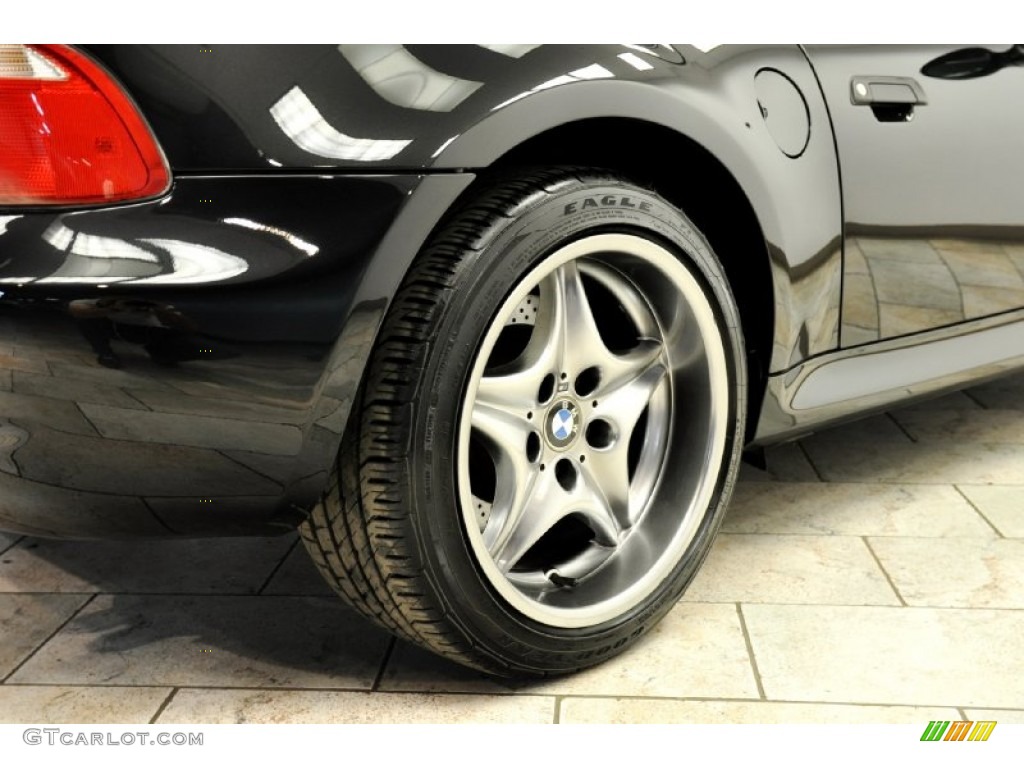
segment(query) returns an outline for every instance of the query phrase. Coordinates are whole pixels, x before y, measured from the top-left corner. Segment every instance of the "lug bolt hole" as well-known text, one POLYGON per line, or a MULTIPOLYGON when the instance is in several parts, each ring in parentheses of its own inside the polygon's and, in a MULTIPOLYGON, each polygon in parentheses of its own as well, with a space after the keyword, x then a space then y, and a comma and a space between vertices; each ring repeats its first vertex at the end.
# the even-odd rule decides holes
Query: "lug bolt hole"
POLYGON ((568 459, 560 459, 555 466, 555 473, 556 479, 559 484, 565 491, 570 492, 574 489, 577 481, 577 472, 575 468, 568 459))
POLYGON ((554 393, 555 387, 555 376, 549 373, 541 382, 538 392, 538 402, 543 405, 550 401, 554 393))
POLYGON ((531 464, 539 459, 541 448, 541 440, 537 433, 531 432, 527 438, 526 443, 526 455, 531 464))
POLYGON ((586 397, 596 390, 600 382, 600 374, 596 367, 591 366, 583 370, 577 377, 575 381, 575 390, 580 397, 586 397))
POLYGON ((596 449, 601 449, 609 447, 613 443, 615 436, 612 426, 606 421, 602 419, 596 419, 590 423, 587 427, 585 435, 587 443, 592 447, 596 449))

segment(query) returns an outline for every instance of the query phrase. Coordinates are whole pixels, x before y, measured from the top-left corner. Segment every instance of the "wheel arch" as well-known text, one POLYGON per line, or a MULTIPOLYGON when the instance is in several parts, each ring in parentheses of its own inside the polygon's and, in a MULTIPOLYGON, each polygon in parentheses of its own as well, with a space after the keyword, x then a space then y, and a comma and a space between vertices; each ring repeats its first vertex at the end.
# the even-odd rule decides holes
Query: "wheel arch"
POLYGON ((722 263, 739 309, 745 337, 749 384, 747 439, 752 437, 767 382, 775 325, 775 294, 768 247, 755 209, 732 173, 709 151, 688 137, 664 126, 631 118, 609 117, 585 119, 561 125, 533 136, 496 159, 487 171, 506 174, 520 168, 572 165, 595 167, 619 173, 635 182, 650 186, 687 215, 703 234, 722 263), (595 145, 586 138, 607 133, 622 138, 612 145, 595 145), (673 164, 665 164, 665 156, 673 157, 673 164), (677 169, 687 168, 682 176, 677 169))

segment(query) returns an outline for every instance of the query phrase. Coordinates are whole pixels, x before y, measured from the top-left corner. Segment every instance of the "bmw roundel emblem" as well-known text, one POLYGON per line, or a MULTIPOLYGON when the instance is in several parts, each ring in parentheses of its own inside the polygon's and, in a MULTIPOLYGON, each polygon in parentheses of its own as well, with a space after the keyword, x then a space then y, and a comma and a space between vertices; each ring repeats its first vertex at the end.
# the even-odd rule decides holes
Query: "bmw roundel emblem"
POLYGON ((547 436, 551 445, 559 449, 568 445, 575 439, 579 426, 579 409, 574 403, 568 400, 560 400, 555 402, 549 411, 547 436))

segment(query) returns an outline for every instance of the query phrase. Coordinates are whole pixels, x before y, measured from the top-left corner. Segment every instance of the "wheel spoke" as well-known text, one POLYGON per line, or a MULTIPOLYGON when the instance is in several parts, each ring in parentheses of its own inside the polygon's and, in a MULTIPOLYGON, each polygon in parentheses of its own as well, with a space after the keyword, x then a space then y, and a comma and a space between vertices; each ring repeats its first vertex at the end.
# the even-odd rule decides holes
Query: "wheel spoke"
POLYGON ((632 523, 630 504, 630 481, 628 469, 628 436, 627 439, 620 439, 608 449, 590 452, 583 471, 589 484, 600 494, 605 508, 619 530, 630 527, 632 523))
POLYGON ((650 339, 642 339, 637 346, 621 354, 610 353, 599 363, 600 383, 595 396, 606 396, 626 387, 648 375, 651 369, 661 366, 663 371, 663 348, 660 342, 650 339))
POLYGON ((573 511, 583 516, 595 534, 595 542, 603 546, 613 547, 618 544, 621 532, 626 527, 610 503, 607 486, 604 481, 598 481, 590 471, 581 471, 573 501, 573 511))
POLYGON ((556 303, 563 307, 562 316, 565 330, 562 335, 561 358, 563 362, 562 370, 572 376, 576 376, 585 369, 612 356, 605 344, 598 329, 589 300, 585 292, 577 262, 569 262, 554 272, 557 295, 556 303))
POLYGON ((561 520, 573 514, 580 515, 593 531, 595 543, 605 546, 616 546, 623 527, 593 478, 578 470, 575 486, 568 491, 556 481, 553 470, 537 474, 529 487, 516 494, 499 532, 489 544, 489 550, 500 570, 505 573, 515 566, 538 541, 561 520))
POLYGON ((619 442, 627 442, 642 413, 648 405, 654 393, 667 376, 667 370, 659 356, 652 363, 642 368, 630 379, 600 393, 598 405, 593 411, 595 417, 605 419, 617 427, 618 438, 619 442))
MULTIPOLYGON (((537 473, 526 485, 517 483, 515 488, 499 489, 499 494, 510 497, 500 524, 493 539, 484 538, 499 570, 506 574, 526 553, 561 517, 561 512, 553 503, 556 493, 560 491, 552 472, 537 473)), ((499 485, 503 484, 499 473, 499 485)))
POLYGON ((484 438, 488 445, 515 463, 518 457, 522 458, 523 471, 527 471, 526 448, 528 438, 533 429, 525 414, 520 416, 501 405, 478 401, 473 406, 471 417, 471 424, 484 438))

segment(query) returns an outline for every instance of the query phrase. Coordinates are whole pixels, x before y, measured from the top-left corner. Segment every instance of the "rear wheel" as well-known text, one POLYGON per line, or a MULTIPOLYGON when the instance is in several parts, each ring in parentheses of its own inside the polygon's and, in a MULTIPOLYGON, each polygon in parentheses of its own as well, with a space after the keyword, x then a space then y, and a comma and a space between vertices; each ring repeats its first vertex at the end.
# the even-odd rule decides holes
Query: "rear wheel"
POLYGON ((363 387, 362 408, 353 412, 331 488, 303 528, 303 538, 326 577, 356 608, 402 636, 465 664, 502 674, 558 674, 598 663, 633 643, 669 610, 706 556, 735 479, 746 401, 742 344, 735 305, 711 249, 682 213, 652 192, 605 173, 556 171, 499 183, 457 214, 418 257, 386 317, 363 387))

